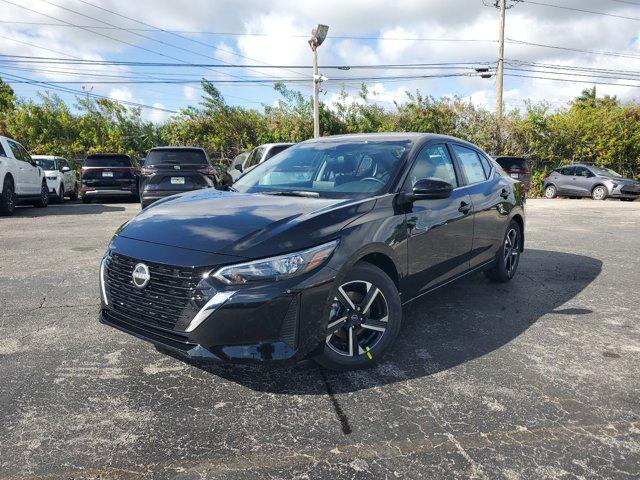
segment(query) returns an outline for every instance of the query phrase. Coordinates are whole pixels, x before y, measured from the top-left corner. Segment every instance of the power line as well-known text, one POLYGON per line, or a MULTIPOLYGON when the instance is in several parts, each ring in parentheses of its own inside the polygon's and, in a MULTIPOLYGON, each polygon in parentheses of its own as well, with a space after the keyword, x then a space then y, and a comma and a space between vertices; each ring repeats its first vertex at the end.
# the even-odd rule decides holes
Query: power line
POLYGON ((38 85, 47 86, 53 90, 68 93, 72 93, 84 96, 85 95, 96 98, 105 99, 116 103, 166 112, 176 114, 180 112, 168 109, 129 101, 115 99, 102 95, 86 91, 77 90, 66 87, 60 87, 49 82, 40 81, 4 72, 0 72, 1 76, 17 78, 17 81, 9 81, 6 83, 26 83, 34 85, 38 85))
POLYGON ((625 58, 640 59, 640 55, 629 54, 618 52, 604 51, 590 50, 567 47, 531 42, 520 40, 508 38, 507 37, 506 42, 512 44, 517 44, 540 47, 554 49, 584 53, 595 54, 593 55, 611 56, 625 58))
MULTIPOLYGON (((194 39, 185 36, 177 33, 171 32, 167 30, 144 22, 97 5, 84 0, 77 0, 82 3, 120 17, 150 28, 156 31, 160 31, 174 36, 183 40, 189 41, 210 48, 242 58, 257 62, 268 66, 269 64, 235 52, 231 50, 224 49, 217 46, 194 39)), ((298 72, 293 72, 298 75, 302 75, 298 72)), ((209 56, 203 55, 201 55, 207 57, 209 56)))
POLYGON ((632 17, 602 12, 571 7, 560 5, 552 4, 530 0, 519 0, 520 2, 549 7, 572 11, 577 11, 577 12, 593 14, 621 19, 640 21, 640 17, 632 17))

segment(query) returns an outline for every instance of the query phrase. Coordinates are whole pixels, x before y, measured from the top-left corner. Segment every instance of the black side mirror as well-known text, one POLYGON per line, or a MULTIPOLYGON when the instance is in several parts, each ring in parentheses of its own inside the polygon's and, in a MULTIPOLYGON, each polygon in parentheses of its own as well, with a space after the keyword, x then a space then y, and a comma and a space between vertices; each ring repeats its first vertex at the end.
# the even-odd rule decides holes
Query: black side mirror
POLYGON ((239 171, 241 174, 243 171, 243 169, 241 164, 236 164, 235 167, 235 169, 239 171))
POLYGON ((417 181, 413 186, 412 195, 413 200, 428 199, 442 199, 450 197, 454 188, 450 183, 438 178, 425 178, 417 181))
POLYGON ((589 171, 586 176, 589 178, 595 177, 595 174, 589 171))

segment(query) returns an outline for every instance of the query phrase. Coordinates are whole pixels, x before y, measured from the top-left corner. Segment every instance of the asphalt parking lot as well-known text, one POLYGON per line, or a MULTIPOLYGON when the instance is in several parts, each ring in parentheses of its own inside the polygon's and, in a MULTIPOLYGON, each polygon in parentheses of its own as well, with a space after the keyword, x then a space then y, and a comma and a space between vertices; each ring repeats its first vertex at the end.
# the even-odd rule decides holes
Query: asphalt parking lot
POLYGON ((640 281, 640 202, 573 200, 529 200, 525 250, 515 281, 496 287, 479 274, 436 292, 407 309, 399 341, 376 369, 339 374, 321 371, 313 364, 288 368, 218 367, 202 370, 156 352, 151 345, 99 324, 97 274, 100 259, 114 230, 138 211, 138 204, 67 204, 40 210, 21 207, 14 218, 0 218, 0 477, 5 478, 430 478, 536 479, 541 478, 637 478, 640 474, 640 281))

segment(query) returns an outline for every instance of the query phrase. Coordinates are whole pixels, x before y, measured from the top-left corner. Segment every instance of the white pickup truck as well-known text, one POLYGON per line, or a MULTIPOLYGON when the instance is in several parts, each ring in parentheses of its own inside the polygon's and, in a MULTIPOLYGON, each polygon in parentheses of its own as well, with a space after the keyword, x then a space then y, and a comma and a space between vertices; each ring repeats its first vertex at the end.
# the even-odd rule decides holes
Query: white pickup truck
POLYGON ((21 144, 9 138, 0 136, 0 215, 13 215, 17 203, 30 203, 37 207, 43 208, 48 206, 49 200, 49 191, 44 170, 37 165, 21 144))

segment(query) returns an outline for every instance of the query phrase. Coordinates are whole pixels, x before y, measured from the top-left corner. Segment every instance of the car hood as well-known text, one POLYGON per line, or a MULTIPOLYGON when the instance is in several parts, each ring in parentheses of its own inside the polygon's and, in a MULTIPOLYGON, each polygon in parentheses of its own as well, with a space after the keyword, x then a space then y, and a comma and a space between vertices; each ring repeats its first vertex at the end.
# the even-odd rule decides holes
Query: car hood
POLYGON ((630 179, 613 177, 606 177, 604 176, 602 177, 613 182, 619 185, 632 186, 638 185, 639 183, 634 180, 630 179))
POLYGON ((339 231, 352 221, 373 208, 375 200, 356 200, 309 198, 238 193, 207 189, 174 196, 150 206, 120 228, 116 235, 137 240, 188 249, 247 258, 260 258, 310 247, 335 239, 339 231))

